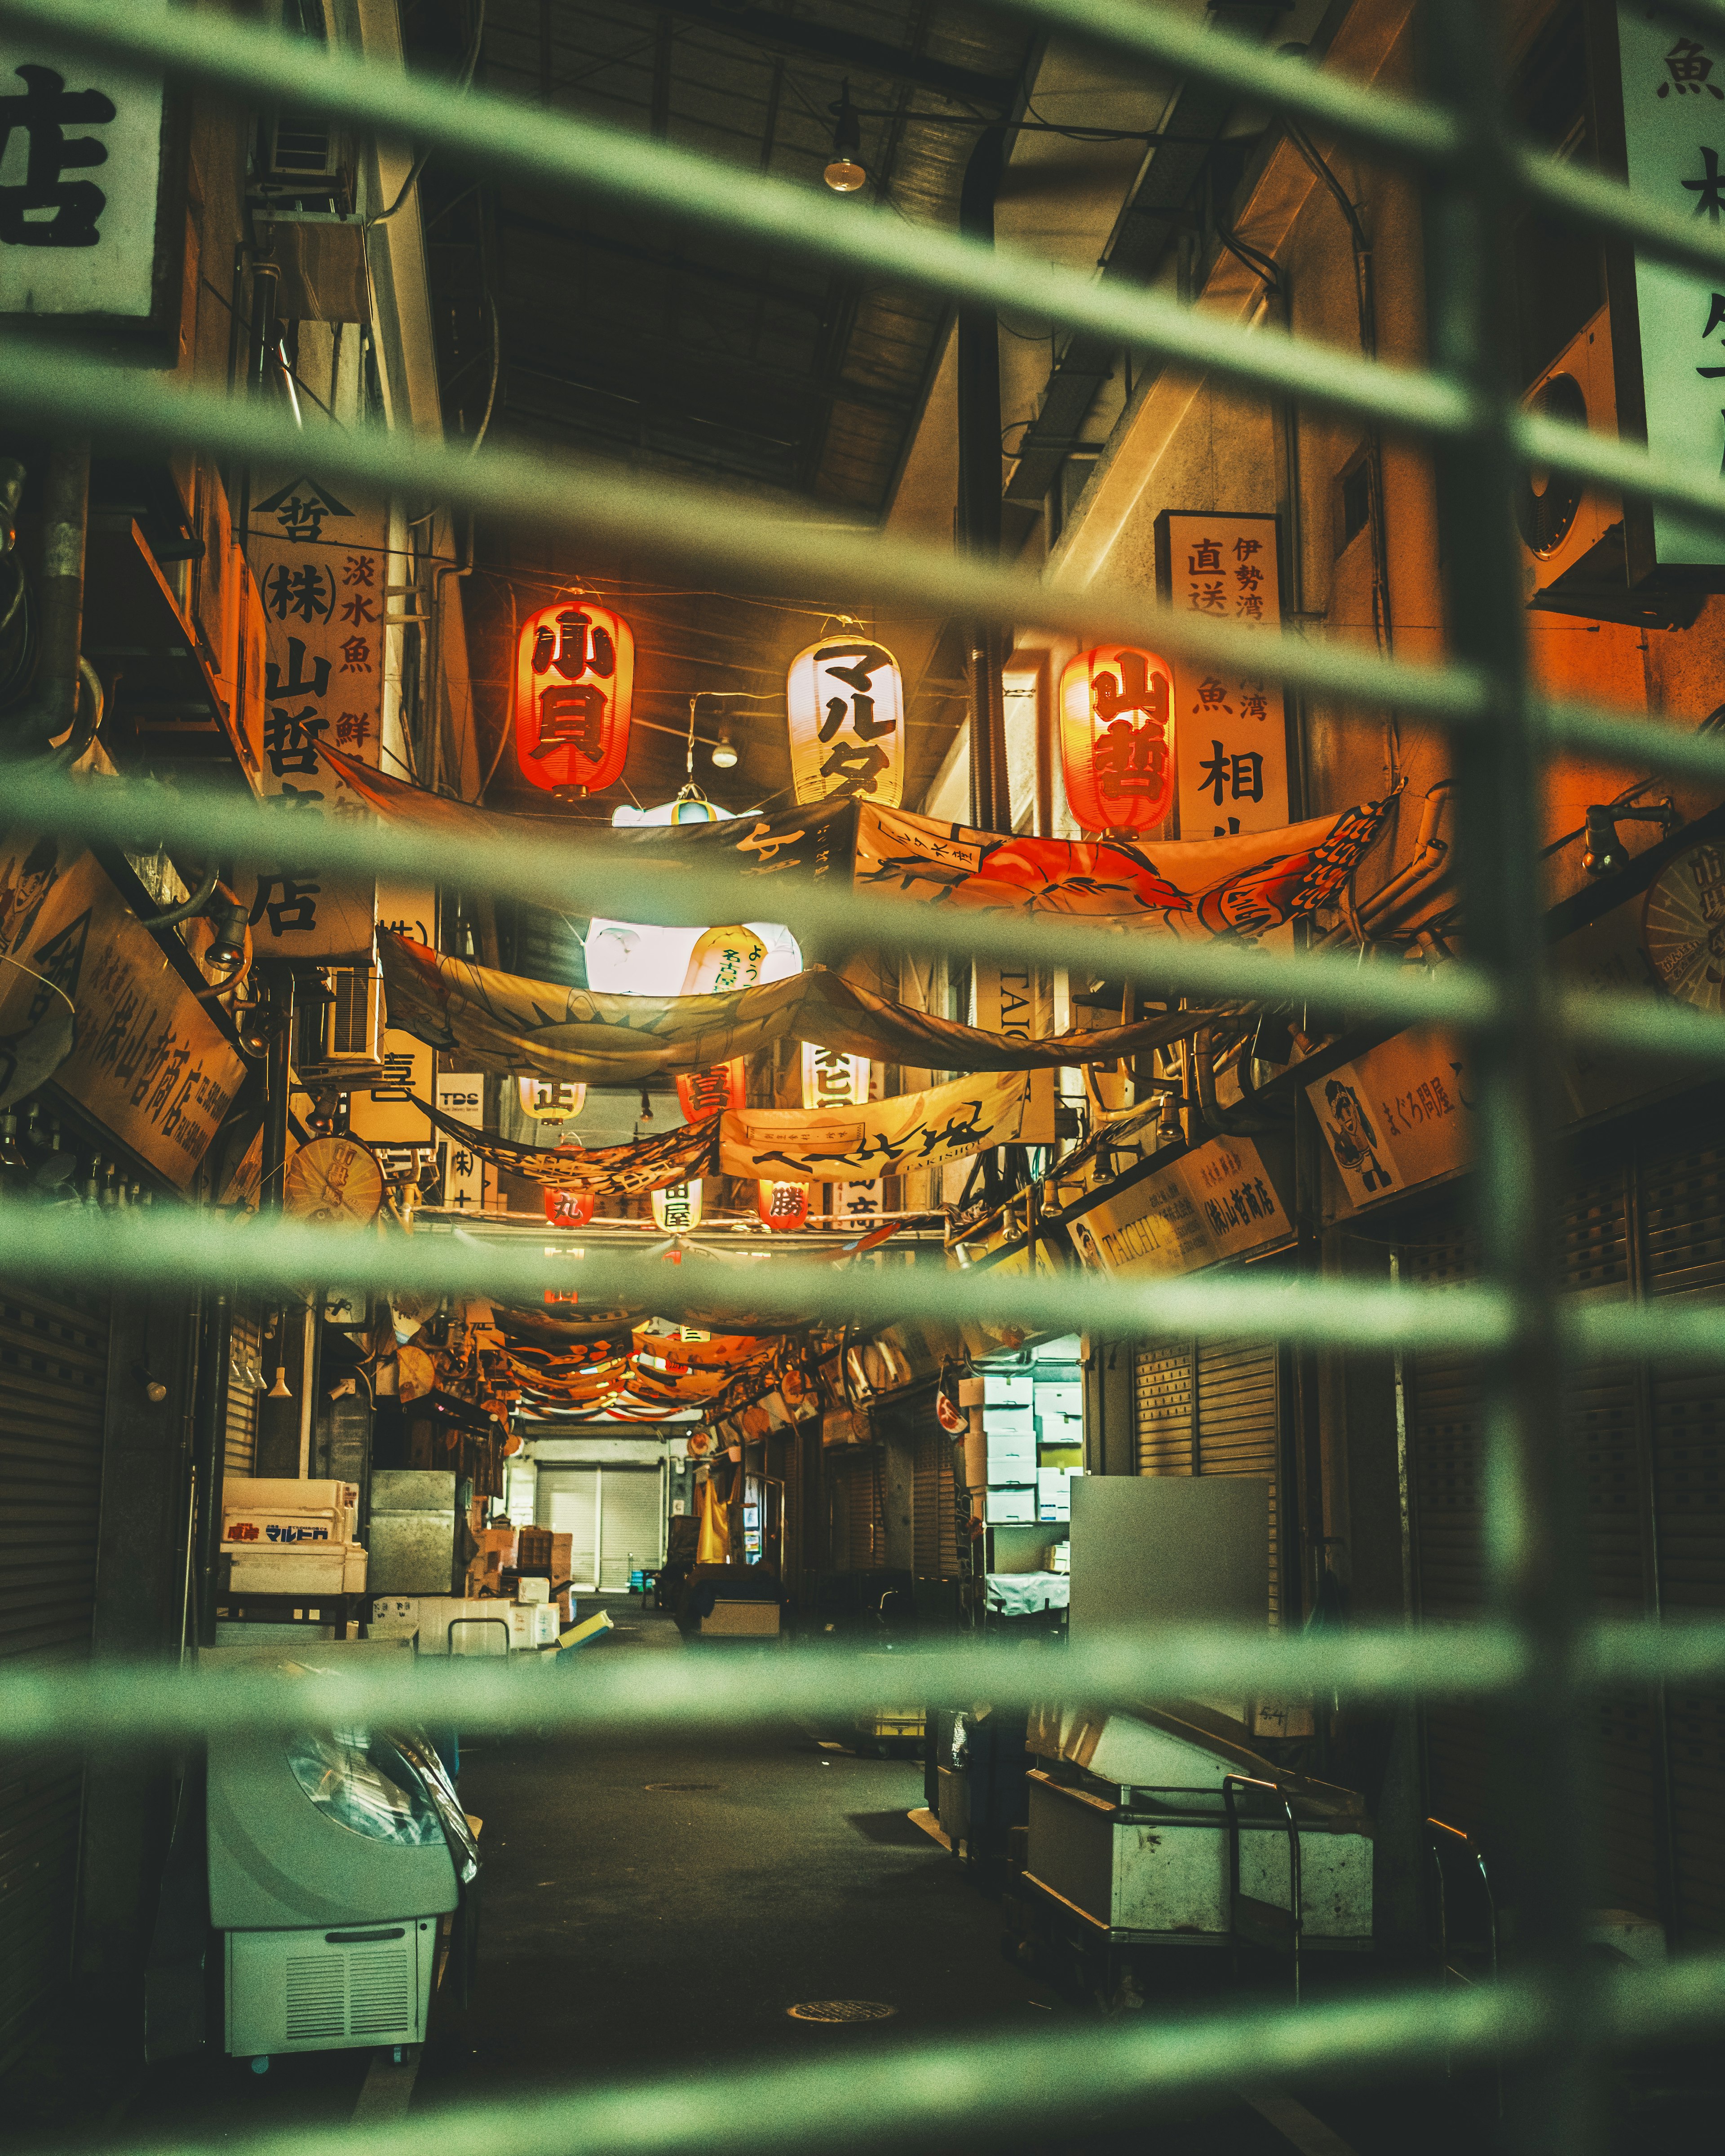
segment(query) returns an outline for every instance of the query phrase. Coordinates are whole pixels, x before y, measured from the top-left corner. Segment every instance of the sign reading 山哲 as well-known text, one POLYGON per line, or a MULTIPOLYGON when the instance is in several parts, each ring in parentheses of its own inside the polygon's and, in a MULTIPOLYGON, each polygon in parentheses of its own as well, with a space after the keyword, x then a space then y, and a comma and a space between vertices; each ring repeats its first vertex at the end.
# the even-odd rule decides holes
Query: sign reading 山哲
MULTIPOLYGON (((0 33, 0 316, 85 320, 142 330, 178 318, 179 276, 167 254, 184 216, 177 217, 163 191, 164 87, 162 77, 98 56, 65 49, 23 30, 0 33)), ((167 14, 170 0, 126 0, 132 17, 167 14)))

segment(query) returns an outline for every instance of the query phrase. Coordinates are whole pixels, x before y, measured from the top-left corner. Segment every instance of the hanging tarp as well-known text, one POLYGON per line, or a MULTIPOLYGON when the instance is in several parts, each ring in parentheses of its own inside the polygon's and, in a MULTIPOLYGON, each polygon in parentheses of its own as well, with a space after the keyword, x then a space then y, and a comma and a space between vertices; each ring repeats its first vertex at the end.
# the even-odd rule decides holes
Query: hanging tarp
MULTIPOLYGON (((787 1039, 919 1068, 1004 1072, 1054 1068, 1145 1055, 1224 1014, 1219 1011, 1161 1013, 1133 1024, 1030 1040, 968 1026, 878 996, 824 968, 725 994, 665 997, 610 994, 525 978, 441 954, 391 931, 377 936, 390 1025, 461 1059, 463 1067, 611 1086, 637 1086, 699 1071, 787 1039)), ((566 1187, 619 1191, 664 1187, 664 1183, 614 1184, 591 1180, 587 1168, 631 1150, 614 1147, 572 1156, 566 1187)))
POLYGON ((530 1147, 477 1131, 417 1099, 413 1105, 448 1136, 460 1134, 460 1142, 494 1166, 530 1177, 551 1188, 611 1195, 641 1195, 711 1172, 719 1116, 622 1145, 576 1152, 530 1147))
POLYGON ((1128 918, 1185 938, 1255 937, 1333 901, 1375 841, 1393 805, 1393 798, 1266 832, 1141 844, 1010 837, 870 805, 859 806, 854 871, 856 886, 897 896, 988 910, 1128 918))
POLYGON ((1015 1142, 1029 1086, 1028 1074, 1019 1071, 970 1077, 851 1110, 760 1109, 734 1112, 635 1145, 571 1154, 557 1149, 530 1147, 474 1130, 426 1103, 414 1103, 431 1122, 489 1163, 558 1188, 591 1188, 583 1180, 594 1160, 608 1159, 604 1174, 637 1179, 603 1186, 639 1190, 660 1188, 688 1173, 665 1153, 670 1139, 688 1137, 708 1155, 719 1135, 717 1165, 709 1170, 751 1179, 868 1181, 904 1170, 937 1167, 988 1147, 1015 1142))

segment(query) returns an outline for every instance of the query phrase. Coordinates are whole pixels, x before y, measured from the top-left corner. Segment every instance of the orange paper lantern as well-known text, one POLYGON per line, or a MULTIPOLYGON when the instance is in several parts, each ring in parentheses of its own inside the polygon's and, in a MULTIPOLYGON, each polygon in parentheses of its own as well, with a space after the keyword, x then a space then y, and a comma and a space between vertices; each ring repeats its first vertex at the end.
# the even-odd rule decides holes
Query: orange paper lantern
POLYGON ((514 714, 517 757, 523 775, 541 789, 578 797, 612 786, 622 772, 628 748, 634 670, 634 638, 627 623, 606 607, 586 600, 567 600, 535 612, 523 624, 518 635, 514 714))
POLYGON ((741 1110, 747 1105, 744 1059, 737 1058, 695 1073, 680 1075, 676 1081, 677 1096, 686 1122, 698 1122, 716 1113, 741 1110))
POLYGON ((1172 672, 1165 660, 1135 648, 1106 646, 1078 654, 1063 669, 1060 687, 1060 736, 1065 791, 1074 817, 1086 831, 1145 831, 1164 822, 1174 798, 1175 748, 1172 672))
MULTIPOLYGON (((547 1221, 557 1226, 577 1227, 586 1225, 593 1217, 596 1203, 593 1193, 573 1188, 560 1188, 548 1185, 542 1186, 543 1207, 547 1221)), ((576 1153, 584 1149, 578 1142, 566 1141, 553 1149, 558 1153, 576 1153)))
POLYGON ((898 807, 902 800, 905 760, 903 691, 900 670, 890 650, 865 637, 833 637, 806 648, 791 664, 787 684, 787 707, 795 798, 799 803, 818 802, 836 795, 865 798, 878 806, 898 807))

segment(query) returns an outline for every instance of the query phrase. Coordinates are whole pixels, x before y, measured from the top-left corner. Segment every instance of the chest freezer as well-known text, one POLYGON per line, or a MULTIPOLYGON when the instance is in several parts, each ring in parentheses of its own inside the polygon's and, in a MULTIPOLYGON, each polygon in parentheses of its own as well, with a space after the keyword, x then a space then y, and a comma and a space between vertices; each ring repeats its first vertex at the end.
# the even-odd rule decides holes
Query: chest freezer
MULTIPOLYGON (((406 1722, 382 1729, 310 1727, 285 1733, 211 1735, 208 1743, 208 1881, 212 1924, 223 1934, 228 2054, 266 2060, 274 2053, 422 2041, 441 1917, 456 1910, 477 1879, 478 1851, 455 1794, 428 1738, 406 1722)), ((412 1661, 407 1641, 310 1643, 305 1649, 233 1647, 204 1650, 199 1666, 248 1666, 287 1681, 352 1666, 356 1657, 412 1661)))
POLYGON ((1243 1743, 1244 1727, 1199 1708, 1184 1716, 1152 1709, 1101 1714, 1048 1708, 1032 1716, 1031 1748, 1048 1761, 1029 1773, 1026 1877, 1030 1884, 1117 1943, 1221 1944, 1233 1938, 1241 1907, 1294 1914, 1296 1874, 1290 1835, 1297 1834, 1298 1936, 1307 1948, 1368 1949, 1373 1933, 1373 1832, 1362 1802, 1353 1792, 1278 1771, 1243 1743))

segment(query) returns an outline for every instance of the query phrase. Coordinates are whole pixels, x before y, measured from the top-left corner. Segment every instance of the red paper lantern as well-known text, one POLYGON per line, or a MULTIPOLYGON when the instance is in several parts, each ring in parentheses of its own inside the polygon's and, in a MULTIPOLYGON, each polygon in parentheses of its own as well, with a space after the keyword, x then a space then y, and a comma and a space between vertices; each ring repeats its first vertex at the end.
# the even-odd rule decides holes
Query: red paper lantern
POLYGON ((747 1106, 745 1059, 737 1058, 692 1074, 680 1075, 676 1081, 677 1096, 686 1122, 699 1122, 716 1113, 741 1110, 747 1106))
MULTIPOLYGON (((547 1184, 542 1186, 543 1207, 547 1221, 556 1226, 578 1227, 586 1225, 593 1217, 596 1204, 595 1195, 589 1191, 547 1184)), ((557 1152, 577 1152, 584 1149, 578 1142, 565 1142, 552 1150, 557 1152)))
POLYGON ((809 1187, 803 1183, 758 1181, 757 1185, 757 1208, 760 1219, 773 1231, 791 1232, 803 1229, 807 1224, 809 1205, 809 1187))
POLYGON ((627 754, 633 686, 634 639, 628 624, 606 607, 583 599, 567 600, 535 612, 523 624, 518 636, 514 715, 518 762, 524 775, 539 788, 578 797, 608 788, 620 776, 627 754))
POLYGON ((1093 831, 1137 832, 1163 824, 1174 799, 1175 752, 1173 674, 1164 660, 1131 647, 1105 646, 1079 654, 1065 665, 1060 683, 1060 732, 1065 785, 1073 814, 1082 828, 1093 831))

